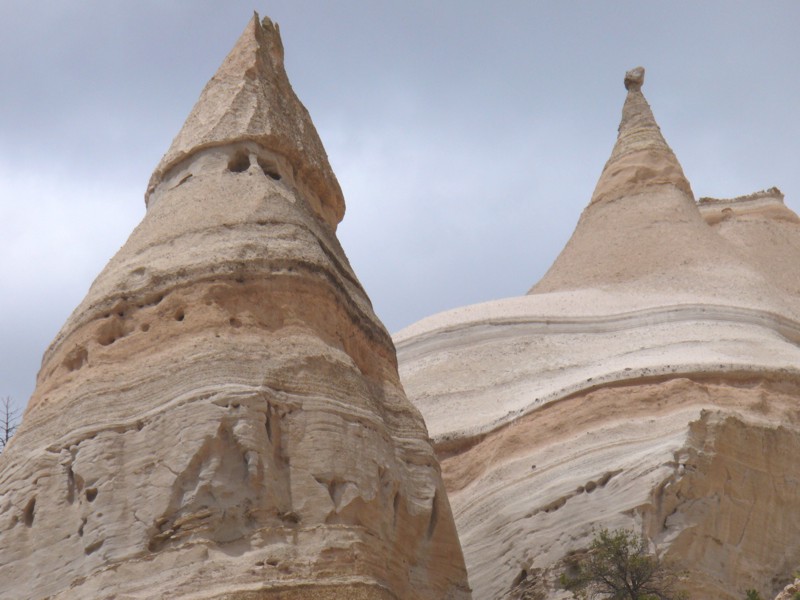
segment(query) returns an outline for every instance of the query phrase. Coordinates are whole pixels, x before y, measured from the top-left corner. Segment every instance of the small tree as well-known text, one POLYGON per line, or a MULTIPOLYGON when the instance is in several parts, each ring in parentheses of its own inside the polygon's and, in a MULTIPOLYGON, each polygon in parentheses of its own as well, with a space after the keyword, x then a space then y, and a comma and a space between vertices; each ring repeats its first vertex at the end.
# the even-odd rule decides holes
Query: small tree
POLYGON ((4 449, 17 428, 18 411, 14 407, 11 398, 7 396, 0 400, 0 452, 4 449))
POLYGON ((682 593, 675 590, 679 578, 677 573, 666 565, 656 556, 650 553, 646 540, 631 531, 620 529, 613 531, 602 529, 596 532, 589 550, 585 556, 575 561, 571 568, 576 573, 571 576, 565 573, 562 577, 562 582, 577 598, 588 599, 633 600, 677 600, 687 597, 682 593))

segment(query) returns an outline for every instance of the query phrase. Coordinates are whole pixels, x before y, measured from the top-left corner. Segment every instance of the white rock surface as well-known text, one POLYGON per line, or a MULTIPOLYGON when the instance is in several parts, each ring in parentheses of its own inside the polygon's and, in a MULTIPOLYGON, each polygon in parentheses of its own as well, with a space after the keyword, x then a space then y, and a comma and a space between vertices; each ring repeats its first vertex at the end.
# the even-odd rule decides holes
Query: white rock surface
POLYGON ((151 180, 146 217, 100 275, 45 354, 35 390, 20 428, 0 460, 0 599, 160 599, 470 599, 464 564, 440 471, 419 412, 408 402, 400 385, 393 345, 350 267, 333 231, 344 210, 335 180, 308 115, 291 90, 282 65, 282 50, 276 26, 255 16, 209 85, 151 180))
POLYGON ((566 556, 589 545, 593 527, 629 527, 646 534, 657 550, 687 570, 686 587, 692 598, 740 600, 748 587, 775 595, 800 560, 800 464, 794 459, 800 449, 800 295, 800 225, 776 189, 727 201, 695 201, 678 162, 664 140, 641 90, 643 70, 626 75, 627 94, 617 143, 570 241, 543 279, 527 295, 461 308, 424 319, 395 335, 402 380, 409 397, 423 412, 440 458, 476 598, 567 598, 557 583, 566 556))

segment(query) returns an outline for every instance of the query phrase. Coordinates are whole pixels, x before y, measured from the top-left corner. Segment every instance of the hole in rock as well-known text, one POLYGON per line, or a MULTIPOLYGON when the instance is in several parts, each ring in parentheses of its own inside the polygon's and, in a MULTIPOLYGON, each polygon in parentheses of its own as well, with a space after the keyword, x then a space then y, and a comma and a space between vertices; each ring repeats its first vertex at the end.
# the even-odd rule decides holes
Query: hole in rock
POLYGON ((151 326, 147 323, 143 323, 140 327, 140 331, 145 332, 149 331, 150 327, 151 326))
POLYGON ((283 512, 279 514, 279 518, 284 522, 289 523, 296 524, 300 522, 300 517, 293 510, 288 512, 283 512))
POLYGON ((109 346, 125 335, 121 322, 115 318, 115 319, 105 322, 100 328, 96 339, 99 344, 103 346, 109 346))
POLYGON ((549 513, 557 511, 565 505, 570 496, 563 496, 545 506, 542 510, 546 513, 549 513))
POLYGON ((231 159, 228 164, 228 169, 232 172, 243 172, 249 169, 250 165, 250 158, 248 153, 243 151, 238 151, 231 159))
POLYGON ((184 309, 180 309, 176 312, 174 317, 176 321, 183 321, 185 317, 184 309))
POLYGON ((431 513, 426 534, 427 539, 431 539, 435 530, 438 520, 439 504, 438 489, 434 495, 433 501, 432 502, 431 513))
POLYGON ((87 488, 85 492, 86 497, 87 501, 92 502, 94 501, 97 496, 98 492, 97 488, 91 487, 93 488, 87 488))
POLYGON ((81 525, 79 526, 78 533, 79 536, 82 537, 84 533, 84 528, 87 522, 87 520, 85 517, 81 519, 81 525))
POLYGON ((67 354, 63 363, 67 370, 71 372, 79 369, 88 361, 88 352, 83 346, 77 346, 67 354))
POLYGON ((270 162, 260 157, 257 160, 259 166, 266 175, 277 182, 282 178, 275 164, 270 162))
POLYGON ((609 472, 606 472, 598 481, 598 486, 603 487, 608 483, 613 476, 613 474, 609 472))
POLYGON ((75 479, 74 472, 71 467, 67 467, 67 500, 71 505, 74 501, 75 479))
POLYGON ((241 321, 235 318, 229 318, 229 323, 232 327, 237 328, 241 327, 242 325, 241 321))
POLYGON ((86 547, 85 550, 85 555, 89 555, 93 553, 99 549, 103 544, 105 540, 99 540, 95 542, 94 542, 86 547))
POLYGON ((31 527, 33 523, 35 510, 36 499, 34 496, 28 503, 25 508, 23 512, 23 521, 27 527, 31 527))

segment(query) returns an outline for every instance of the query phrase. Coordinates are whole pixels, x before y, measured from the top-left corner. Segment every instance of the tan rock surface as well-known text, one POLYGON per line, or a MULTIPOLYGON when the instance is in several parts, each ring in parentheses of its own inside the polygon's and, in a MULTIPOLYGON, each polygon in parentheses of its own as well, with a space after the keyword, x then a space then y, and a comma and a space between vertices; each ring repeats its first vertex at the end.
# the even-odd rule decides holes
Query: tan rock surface
POLYGON ((333 231, 344 210, 335 193, 338 188, 308 115, 288 86, 277 27, 254 18, 202 96, 151 181, 146 217, 96 280, 45 354, 35 390, 19 430, 0 460, 0 599, 266 598, 373 599, 470 598, 465 569, 447 497, 421 415, 406 399, 398 376, 393 345, 347 261, 333 231))
POLYGON ((800 218, 783 203, 783 195, 776 187, 730 200, 701 198, 698 204, 704 218, 720 236, 729 242, 744 254, 759 272, 765 275, 795 303, 800 296, 800 271, 797 267, 800 262, 800 218))
POLYGON ((344 201, 340 187, 328 164, 327 156, 307 111, 292 90, 283 65, 284 51, 277 26, 267 19, 261 24, 256 16, 250 21, 245 32, 213 78, 209 81, 183 127, 153 173, 145 196, 148 203, 155 190, 169 173, 202 150, 235 142, 252 141, 280 155, 293 175, 293 183, 323 219, 335 229, 344 214, 344 201))
POLYGON ((661 305, 660 294, 682 294, 693 302, 726 303, 758 307, 768 311, 800 312, 800 305, 775 288, 780 285, 769 273, 769 266, 755 261, 745 248, 724 236, 713 234, 701 214, 675 155, 666 143, 639 86, 631 85, 623 108, 618 139, 598 183, 591 201, 582 214, 568 243, 544 277, 530 290, 530 294, 591 289, 609 291, 615 295, 648 296, 651 300, 639 301, 640 308, 652 300, 661 305))
POLYGON ((775 600, 795 600, 795 596, 800 592, 800 579, 795 579, 793 583, 788 584, 775 598, 775 600))
POLYGON ((650 107, 641 91, 645 73, 641 66, 626 73, 625 86, 628 91, 619 128, 619 135, 610 157, 603 170, 590 202, 610 202, 625 196, 633 196, 645 190, 651 191, 655 186, 674 186, 691 197, 691 188, 674 154, 665 141, 654 118, 650 107))
POLYGON ((618 140, 592 198, 566 247, 543 279, 524 297, 499 300, 433 315, 395 335, 405 390, 424 415, 440 458, 476 598, 569 598, 557 582, 567 556, 588 546, 594 526, 634 528, 648 536, 655 550, 686 568, 689 597, 740 600, 748 587, 775 594, 800 561, 800 467, 794 459, 800 447, 800 348, 800 306, 796 289, 800 236, 796 217, 773 191, 734 201, 695 202, 675 156, 666 143, 640 90, 643 72, 626 75, 627 96, 618 140))

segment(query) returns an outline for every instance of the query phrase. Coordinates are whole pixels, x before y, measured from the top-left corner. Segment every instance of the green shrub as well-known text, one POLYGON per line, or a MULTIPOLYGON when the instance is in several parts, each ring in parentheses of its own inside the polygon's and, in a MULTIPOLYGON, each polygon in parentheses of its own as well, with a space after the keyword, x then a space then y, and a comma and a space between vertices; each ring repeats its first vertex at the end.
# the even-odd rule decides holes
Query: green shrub
POLYGON ((677 573, 649 552, 647 540, 631 531, 620 529, 613 531, 601 529, 596 532, 588 552, 570 564, 570 571, 562 574, 561 581, 565 588, 571 591, 576 598, 603 598, 611 600, 678 600, 687 597, 675 589, 678 579, 677 573))

